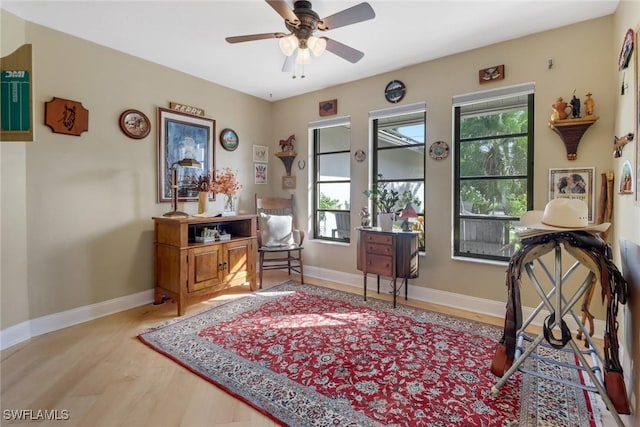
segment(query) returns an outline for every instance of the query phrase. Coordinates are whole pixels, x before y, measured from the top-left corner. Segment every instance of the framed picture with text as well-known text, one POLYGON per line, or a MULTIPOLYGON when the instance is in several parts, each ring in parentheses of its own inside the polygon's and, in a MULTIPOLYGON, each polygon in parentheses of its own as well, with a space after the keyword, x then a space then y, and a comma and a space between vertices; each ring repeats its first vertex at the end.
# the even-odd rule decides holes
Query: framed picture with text
POLYGON ((595 201, 594 197, 595 167, 584 167, 582 168, 553 168, 549 170, 549 200, 560 198, 581 199, 588 205, 588 223, 594 223, 595 201))
POLYGON ((255 162, 264 163, 268 163, 269 149, 267 146, 257 145, 253 145, 253 161, 255 162))
POLYGON ((158 180, 158 202, 170 202, 172 197, 172 171, 175 166, 177 174, 178 197, 180 201, 198 201, 198 183, 201 176, 215 169, 213 144, 215 137, 215 120, 209 118, 187 114, 164 108, 158 108, 158 180), (201 163, 201 168, 182 168, 177 163, 186 159, 194 159, 201 163))

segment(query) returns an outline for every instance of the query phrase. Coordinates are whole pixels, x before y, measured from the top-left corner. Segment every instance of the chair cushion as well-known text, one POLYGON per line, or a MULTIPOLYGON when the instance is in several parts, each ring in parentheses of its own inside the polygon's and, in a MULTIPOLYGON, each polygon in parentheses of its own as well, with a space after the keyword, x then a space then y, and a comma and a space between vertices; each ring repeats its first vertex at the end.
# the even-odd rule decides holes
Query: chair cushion
POLYGON ((259 222, 259 228, 261 233, 262 245, 268 247, 279 247, 295 245, 295 243, 292 231, 292 215, 273 215, 262 213, 260 213, 259 222))

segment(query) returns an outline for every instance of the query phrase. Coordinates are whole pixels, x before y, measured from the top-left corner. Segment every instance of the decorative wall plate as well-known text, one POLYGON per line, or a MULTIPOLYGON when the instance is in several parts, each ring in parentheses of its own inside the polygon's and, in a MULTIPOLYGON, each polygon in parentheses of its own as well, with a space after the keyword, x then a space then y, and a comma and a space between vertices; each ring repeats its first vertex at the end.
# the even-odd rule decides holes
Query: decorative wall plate
POLYGON ((234 151, 238 147, 239 141, 237 133, 233 130, 229 128, 226 128, 221 131, 220 136, 220 142, 223 148, 228 151, 234 151))
POLYGON ((366 153, 361 149, 360 149, 355 152, 354 156, 357 162, 363 162, 366 158, 366 153))
POLYGON ((621 50, 619 58, 619 71, 627 68, 629 64, 634 48, 634 33, 633 29, 628 29, 625 36, 621 50))
POLYGON ((128 109, 122 113, 119 120, 120 127, 124 134, 133 139, 140 139, 144 138, 149 134, 151 126, 148 117, 140 111, 132 109, 128 109))
POLYGON ((443 141, 437 141, 432 143, 429 150, 430 157, 436 160, 443 160, 448 156, 449 152, 449 148, 447 143, 443 141))
POLYGON ((397 103, 403 99, 406 93, 406 87, 403 82, 398 80, 394 80, 389 82, 385 88, 385 97, 387 101, 393 103, 397 103))

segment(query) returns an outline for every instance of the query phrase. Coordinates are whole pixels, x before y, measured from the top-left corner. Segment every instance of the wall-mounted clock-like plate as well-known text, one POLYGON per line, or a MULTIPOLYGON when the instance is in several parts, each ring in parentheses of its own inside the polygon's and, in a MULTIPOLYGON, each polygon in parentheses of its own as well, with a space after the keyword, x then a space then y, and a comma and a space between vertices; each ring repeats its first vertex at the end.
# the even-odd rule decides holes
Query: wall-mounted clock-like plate
POLYGON ((443 141, 435 141, 430 147, 429 151, 430 157, 436 160, 443 160, 448 156, 449 152, 449 148, 447 143, 443 141))
POLYGON ((403 82, 398 80, 394 80, 389 82, 385 88, 385 99, 389 102, 393 103, 397 103, 401 101, 404 97, 406 93, 406 87, 403 82))

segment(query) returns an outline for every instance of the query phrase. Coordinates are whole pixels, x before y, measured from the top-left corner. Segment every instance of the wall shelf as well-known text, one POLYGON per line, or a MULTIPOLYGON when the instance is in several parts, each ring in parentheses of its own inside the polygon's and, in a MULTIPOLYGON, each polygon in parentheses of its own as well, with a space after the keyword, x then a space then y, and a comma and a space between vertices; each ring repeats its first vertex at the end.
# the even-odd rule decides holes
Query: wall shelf
POLYGON ((559 135, 565 145, 567 153, 567 160, 576 160, 578 146, 582 137, 588 128, 600 118, 597 116, 593 115, 582 118, 559 120, 553 120, 549 122, 549 126, 555 133, 559 135))
POLYGON ((284 163, 282 164, 284 164, 287 176, 291 176, 291 170, 293 161, 297 155, 298 154, 292 151, 286 151, 284 152, 278 152, 274 154, 284 163))

